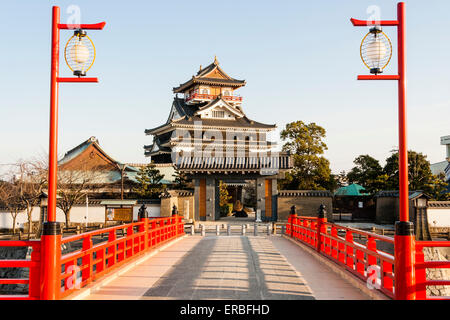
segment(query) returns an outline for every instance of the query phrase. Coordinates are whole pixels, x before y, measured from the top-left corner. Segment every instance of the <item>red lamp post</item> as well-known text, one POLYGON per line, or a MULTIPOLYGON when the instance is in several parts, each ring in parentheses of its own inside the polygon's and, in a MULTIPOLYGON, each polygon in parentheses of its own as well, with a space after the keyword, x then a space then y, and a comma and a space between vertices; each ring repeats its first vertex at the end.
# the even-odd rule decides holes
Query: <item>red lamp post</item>
POLYGON ((406 120, 406 52, 405 3, 401 2, 397 4, 397 20, 384 20, 376 22, 350 19, 354 26, 367 26, 375 24, 382 26, 393 26, 397 27, 398 46, 398 75, 379 75, 380 70, 373 72, 376 75, 358 75, 357 80, 398 80, 398 96, 399 150, 399 186, 400 220, 395 223, 395 293, 396 299, 405 300, 415 300, 415 277, 414 264, 415 246, 414 227, 413 223, 409 221, 409 206, 408 201, 409 197, 408 184, 408 162, 407 143, 406 120))
POLYGON ((60 39, 59 34, 60 30, 80 30, 85 29, 102 30, 106 23, 72 25, 64 24, 60 24, 60 8, 53 5, 52 12, 52 32, 51 55, 50 108, 50 124, 49 157, 48 192, 48 219, 43 225, 43 233, 41 238, 42 248, 41 298, 41 299, 52 300, 58 299, 60 288, 60 282, 61 266, 60 262, 61 250, 61 237, 62 235, 60 225, 56 220, 57 167, 57 141, 58 119, 58 86, 60 82, 98 82, 97 78, 76 77, 72 78, 59 78, 59 57, 60 39))

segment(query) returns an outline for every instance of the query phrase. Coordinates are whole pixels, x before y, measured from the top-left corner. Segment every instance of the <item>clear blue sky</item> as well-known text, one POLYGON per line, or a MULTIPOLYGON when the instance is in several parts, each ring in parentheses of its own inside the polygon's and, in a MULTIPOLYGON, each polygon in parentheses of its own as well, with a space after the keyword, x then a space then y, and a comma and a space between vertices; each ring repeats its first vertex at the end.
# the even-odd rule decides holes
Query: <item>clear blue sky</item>
MULTIPOLYGON (((383 162, 393 147, 397 146, 397 90, 395 81, 356 81, 357 74, 368 74, 359 57, 359 44, 367 29, 352 27, 349 17, 365 19, 370 15, 365 12, 370 5, 379 5, 382 19, 395 19, 397 1, 298 1, 233 1, 4 1, 0 4, 2 73, 0 77, 0 125, 1 142, 0 163, 8 163, 46 152, 48 144, 50 38, 51 5, 61 6, 62 21, 66 22, 69 16, 66 10, 71 5, 79 6, 83 23, 108 22, 104 30, 88 32, 97 47, 97 60, 88 75, 100 77, 100 84, 60 84, 60 99, 59 151, 61 155, 91 136, 96 136, 105 150, 118 160, 124 162, 145 162, 142 145, 151 143, 151 136, 144 136, 144 129, 162 124, 167 118, 173 96, 171 88, 189 79, 199 68, 212 62, 215 54, 226 73, 238 79, 245 79, 248 85, 238 91, 245 98, 243 108, 249 117, 258 121, 277 124, 281 129, 290 121, 316 122, 327 130, 326 142, 329 148, 326 155, 334 172, 351 169, 354 157, 368 153, 383 162)), ((444 147, 439 145, 440 136, 450 134, 450 33, 450 1, 407 1, 408 106, 409 148, 426 154, 431 162, 442 161, 445 156, 444 147)), ((393 42, 395 56, 396 28, 384 28, 393 42)), ((396 72, 396 58, 384 72, 396 72)), ((71 32, 61 31, 62 45, 69 37, 71 32)), ((71 75, 61 60, 61 75, 71 75)))

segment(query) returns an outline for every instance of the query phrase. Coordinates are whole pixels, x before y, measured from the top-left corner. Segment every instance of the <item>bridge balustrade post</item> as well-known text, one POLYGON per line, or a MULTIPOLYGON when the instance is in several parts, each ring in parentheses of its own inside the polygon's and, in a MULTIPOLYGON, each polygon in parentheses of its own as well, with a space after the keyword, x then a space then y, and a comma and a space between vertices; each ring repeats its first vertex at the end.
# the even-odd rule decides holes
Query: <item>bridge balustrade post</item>
POLYGON ((230 236, 231 234, 231 226, 229 223, 227 226, 227 235, 230 236))
POLYGON ((322 203, 319 207, 318 211, 317 228, 317 250, 319 253, 323 251, 324 251, 324 249, 323 238, 322 233, 326 233, 326 222, 327 222, 325 206, 322 203))
POLYGON ((29 275, 29 295, 34 298, 39 299, 40 295, 40 274, 41 270, 39 270, 45 266, 41 266, 41 250, 40 243, 38 243, 32 246, 31 258, 31 261, 36 262, 38 266, 32 267, 30 268, 29 275))
POLYGON ((150 222, 150 227, 149 236, 150 246, 152 247, 156 245, 156 230, 155 232, 156 226, 156 220, 154 219, 153 218, 150 222))
MULTIPOLYGON (((82 266, 86 268, 82 271, 82 282, 87 281, 86 284, 88 284, 91 282, 93 269, 93 253, 89 253, 89 254, 83 257, 82 260, 82 266)), ((92 239, 90 235, 85 238, 84 239, 82 245, 82 252, 86 252, 92 248, 92 239)))
MULTIPOLYGON (((369 236, 367 240, 367 242, 366 246, 369 251, 377 252, 376 243, 375 239, 374 238, 369 236)), ((366 271, 369 266, 376 266, 377 264, 377 257, 369 254, 367 254, 367 260, 366 271)), ((369 277, 373 274, 368 274, 367 272, 367 277, 369 277)), ((379 279, 375 280, 378 281, 378 280, 379 279)))
POLYGON ((309 228, 310 242, 311 245, 315 247, 317 247, 317 242, 315 234, 317 233, 317 223, 313 220, 311 220, 309 228))
MULTIPOLYGON (((367 249, 376 253, 377 251, 376 242, 374 238, 369 236, 367 242, 367 249)), ((377 259, 375 256, 369 255, 368 256, 368 266, 377 265, 377 259)))
POLYGON ((309 221, 306 219, 304 220, 303 221, 303 225, 304 229, 303 227, 302 232, 303 240, 307 243, 309 243, 308 234, 309 236, 308 231, 308 225, 309 221))
POLYGON ((149 232, 148 213, 145 209, 147 208, 143 204, 139 210, 139 221, 144 223, 143 224, 139 226, 139 233, 143 232, 144 244, 141 248, 141 250, 146 251, 149 247, 149 232))
MULTIPOLYGON (((337 246, 338 241, 333 239, 331 241, 331 256, 336 259, 338 259, 338 244, 337 246)), ((333 238, 337 238, 338 236, 337 228, 333 226, 331 229, 331 235, 333 238)))
POLYGON ((245 231, 246 227, 244 223, 242 226, 242 235, 244 236, 246 231, 246 229, 245 231))
POLYGON ((268 224, 267 227, 267 235, 270 236, 271 235, 270 224, 268 224))
POLYGON ((346 262, 347 267, 353 270, 355 269, 354 262, 354 250, 352 246, 351 246, 353 243, 353 235, 351 231, 348 230, 347 229, 345 239, 346 237, 346 242, 351 245, 346 245, 346 251, 345 255, 346 259, 345 264, 346 262))
MULTIPOLYGON (((132 237, 133 233, 133 227, 129 226, 130 227, 127 227, 126 235, 126 239, 127 247, 130 246, 129 250, 128 248, 127 251, 127 257, 130 257, 134 255, 134 240, 132 237)), ((114 247, 115 249, 115 246, 114 247)))
POLYGON ((216 235, 219 236, 220 234, 220 226, 218 225, 216 225, 216 235))
POLYGON ((425 283, 426 279, 426 269, 424 266, 425 259, 424 258, 423 248, 416 248, 415 257, 415 277, 416 281, 415 286, 416 296, 416 300, 426 300, 426 287, 425 283))
POLYGON ((294 204, 290 209, 290 214, 288 220, 289 223, 290 221, 289 228, 289 234, 290 232, 291 237, 294 237, 294 219, 296 216, 296 207, 294 204))
POLYGON ((182 234, 184 234, 184 224, 182 222, 182 216, 179 216, 178 214, 176 221, 176 237, 177 237, 182 234))
MULTIPOLYGON (((115 245, 108 246, 108 255, 112 253, 112 257, 108 259, 107 260, 107 267, 112 267, 110 266, 114 265, 116 258, 116 245, 114 244, 115 245)), ((109 232, 108 239, 108 243, 112 242, 116 240, 116 230, 114 229, 109 232)))
POLYGON ((254 227, 254 236, 257 236, 258 234, 258 226, 255 222, 254 227))

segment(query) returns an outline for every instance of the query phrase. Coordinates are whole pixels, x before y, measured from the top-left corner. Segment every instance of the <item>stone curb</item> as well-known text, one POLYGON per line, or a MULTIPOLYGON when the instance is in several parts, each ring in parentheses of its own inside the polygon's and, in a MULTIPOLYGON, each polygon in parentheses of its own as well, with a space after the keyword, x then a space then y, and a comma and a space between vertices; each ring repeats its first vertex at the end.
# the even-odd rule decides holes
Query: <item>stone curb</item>
POLYGON ((307 246, 285 235, 281 235, 286 239, 301 247, 301 248, 330 269, 335 273, 368 296, 374 300, 392 300, 388 297, 382 293, 377 290, 369 289, 365 282, 351 274, 351 273, 345 270, 340 268, 337 264, 325 257, 320 255, 314 250, 307 246))
POLYGON ((88 296, 119 277, 121 275, 125 273, 133 268, 138 265, 144 262, 156 254, 178 242, 188 236, 185 234, 172 241, 161 246, 147 253, 143 256, 136 260, 132 261, 117 269, 111 274, 108 274, 94 282, 83 288, 71 294, 63 299, 61 300, 82 300, 88 296))

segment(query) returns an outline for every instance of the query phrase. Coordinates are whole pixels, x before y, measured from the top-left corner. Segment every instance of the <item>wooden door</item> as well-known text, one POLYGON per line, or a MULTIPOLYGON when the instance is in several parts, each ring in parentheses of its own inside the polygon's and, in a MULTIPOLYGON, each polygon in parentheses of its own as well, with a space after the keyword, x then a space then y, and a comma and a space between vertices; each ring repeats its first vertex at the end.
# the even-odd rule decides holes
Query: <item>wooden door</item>
POLYGON ((272 215, 272 179, 266 179, 265 182, 265 216, 266 218, 270 218, 272 215))
POLYGON ((204 218, 206 218, 206 179, 200 179, 199 192, 199 215, 201 219, 204 218))

